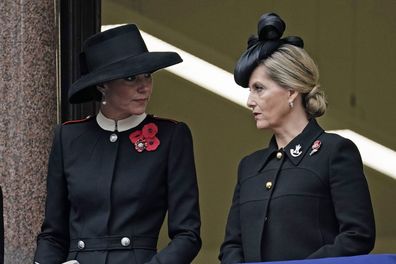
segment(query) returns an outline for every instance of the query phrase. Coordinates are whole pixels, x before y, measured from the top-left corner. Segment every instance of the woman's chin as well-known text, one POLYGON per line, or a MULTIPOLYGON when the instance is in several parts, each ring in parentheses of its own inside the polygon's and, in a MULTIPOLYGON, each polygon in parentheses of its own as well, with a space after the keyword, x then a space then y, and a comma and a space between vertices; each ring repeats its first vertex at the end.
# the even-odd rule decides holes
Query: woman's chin
POLYGON ((130 109, 129 113, 132 115, 139 115, 145 113, 146 109, 145 107, 141 107, 143 108, 138 108, 130 109))
POLYGON ((127 113, 131 115, 138 115, 144 113, 146 109, 147 104, 142 104, 128 103, 130 104, 125 104, 121 105, 121 103, 118 107, 118 110, 121 112, 127 113))
POLYGON ((268 122, 262 121, 256 121, 256 128, 260 130, 267 129, 271 128, 270 127, 270 124, 268 122))

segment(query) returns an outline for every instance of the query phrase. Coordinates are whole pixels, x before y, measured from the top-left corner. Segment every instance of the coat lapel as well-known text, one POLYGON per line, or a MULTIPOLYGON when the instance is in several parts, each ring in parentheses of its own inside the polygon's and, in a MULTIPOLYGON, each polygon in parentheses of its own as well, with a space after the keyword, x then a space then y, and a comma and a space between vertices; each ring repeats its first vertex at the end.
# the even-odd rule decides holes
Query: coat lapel
POLYGON ((291 162, 296 166, 300 163, 304 156, 311 151, 312 144, 324 131, 318 124, 315 119, 311 119, 307 125, 302 132, 291 141, 285 148, 285 153, 288 157, 291 162))

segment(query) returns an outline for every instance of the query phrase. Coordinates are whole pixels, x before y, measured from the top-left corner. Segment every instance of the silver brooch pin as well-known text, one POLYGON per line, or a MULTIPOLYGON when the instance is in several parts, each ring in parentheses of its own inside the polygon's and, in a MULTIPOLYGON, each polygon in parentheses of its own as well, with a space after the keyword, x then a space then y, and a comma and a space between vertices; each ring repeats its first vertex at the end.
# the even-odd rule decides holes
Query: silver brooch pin
POLYGON ((301 155, 302 153, 301 149, 301 145, 299 144, 295 146, 295 149, 290 149, 290 153, 293 157, 297 157, 301 155))

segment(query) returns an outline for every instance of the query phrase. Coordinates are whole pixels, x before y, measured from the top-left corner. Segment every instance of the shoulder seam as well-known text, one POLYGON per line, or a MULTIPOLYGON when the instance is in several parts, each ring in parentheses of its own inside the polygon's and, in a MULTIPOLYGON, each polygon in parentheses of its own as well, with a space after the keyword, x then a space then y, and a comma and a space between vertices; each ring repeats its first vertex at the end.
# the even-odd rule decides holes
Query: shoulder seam
POLYGON ((169 121, 176 124, 181 123, 178 121, 173 119, 160 117, 153 115, 152 116, 153 118, 159 120, 169 121))
POLYGON ((63 123, 62 124, 62 125, 66 125, 71 124, 82 123, 90 120, 94 117, 92 116, 87 116, 86 118, 77 120, 73 120, 67 121, 63 123))

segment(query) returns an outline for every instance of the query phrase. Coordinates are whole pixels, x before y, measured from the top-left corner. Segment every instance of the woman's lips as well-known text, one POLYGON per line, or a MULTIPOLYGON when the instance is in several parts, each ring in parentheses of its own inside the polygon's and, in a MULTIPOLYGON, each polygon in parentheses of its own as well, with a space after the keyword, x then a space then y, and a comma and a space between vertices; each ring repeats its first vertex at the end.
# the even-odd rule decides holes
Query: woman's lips
POLYGON ((147 98, 143 98, 141 99, 133 99, 133 101, 140 102, 145 102, 149 99, 147 98))
POLYGON ((261 114, 259 113, 257 113, 253 112, 254 118, 257 119, 259 118, 257 117, 261 114))

